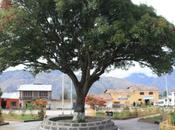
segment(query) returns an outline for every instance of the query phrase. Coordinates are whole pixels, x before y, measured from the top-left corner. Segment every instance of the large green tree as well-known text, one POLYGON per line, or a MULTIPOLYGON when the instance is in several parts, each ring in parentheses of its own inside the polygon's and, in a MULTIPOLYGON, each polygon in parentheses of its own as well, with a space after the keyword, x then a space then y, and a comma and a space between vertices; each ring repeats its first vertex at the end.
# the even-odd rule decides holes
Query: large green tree
POLYGON ((104 72, 113 68, 121 68, 126 69, 132 65, 133 65, 133 61, 139 62, 142 66, 148 66, 157 74, 167 73, 172 71, 175 60, 174 61, 175 49, 175 42, 174 25, 170 23, 164 18, 157 15, 154 11, 154 9, 145 5, 135 5, 129 0, 13 0, 12 8, 1 10, 0 17, 0 70, 3 70, 11 66, 15 66, 22 63, 35 72, 46 71, 57 69, 66 74, 72 79, 77 95, 75 111, 76 112, 75 117, 84 118, 84 104, 86 96, 93 83, 97 81, 104 72), (81 72, 81 77, 77 78, 75 74, 76 70, 81 72))

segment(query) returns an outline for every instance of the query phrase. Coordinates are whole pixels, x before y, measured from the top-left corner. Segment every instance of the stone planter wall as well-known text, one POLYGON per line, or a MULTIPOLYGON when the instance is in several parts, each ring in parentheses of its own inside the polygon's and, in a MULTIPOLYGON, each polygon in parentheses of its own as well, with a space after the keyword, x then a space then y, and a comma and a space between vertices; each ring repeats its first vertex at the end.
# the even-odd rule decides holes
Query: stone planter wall
POLYGON ((40 130, 117 130, 117 128, 114 123, 114 122, 110 120, 112 119, 105 119, 101 121, 90 122, 84 123, 75 123, 71 122, 71 123, 61 121, 62 116, 61 118, 60 116, 60 121, 53 121, 49 120, 52 118, 47 118, 41 123, 40 130))

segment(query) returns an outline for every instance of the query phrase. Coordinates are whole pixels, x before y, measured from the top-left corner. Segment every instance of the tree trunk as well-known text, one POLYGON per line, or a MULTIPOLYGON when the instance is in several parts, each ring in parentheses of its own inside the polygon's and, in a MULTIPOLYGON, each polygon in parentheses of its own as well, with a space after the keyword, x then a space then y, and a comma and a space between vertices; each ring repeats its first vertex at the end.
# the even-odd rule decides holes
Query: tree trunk
POLYGON ((80 92, 78 92, 77 95, 76 103, 74 108, 73 121, 78 122, 84 122, 85 120, 85 97, 87 97, 83 94, 80 94, 80 92))

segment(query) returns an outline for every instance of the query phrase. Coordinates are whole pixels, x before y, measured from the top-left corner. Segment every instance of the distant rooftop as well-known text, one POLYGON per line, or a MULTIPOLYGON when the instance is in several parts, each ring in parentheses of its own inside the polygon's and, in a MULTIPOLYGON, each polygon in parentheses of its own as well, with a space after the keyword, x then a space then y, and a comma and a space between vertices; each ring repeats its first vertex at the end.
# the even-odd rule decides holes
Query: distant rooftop
POLYGON ((19 92, 11 92, 9 93, 3 93, 1 97, 1 98, 8 99, 19 99, 19 92))
POLYGON ((52 85, 48 85, 36 84, 25 84, 23 85, 19 85, 21 86, 17 89, 20 91, 52 91, 52 85))
POLYGON ((158 91, 158 88, 153 86, 149 86, 139 85, 132 85, 134 86, 130 86, 126 88, 122 89, 109 89, 105 90, 105 93, 129 93, 135 91, 158 91))

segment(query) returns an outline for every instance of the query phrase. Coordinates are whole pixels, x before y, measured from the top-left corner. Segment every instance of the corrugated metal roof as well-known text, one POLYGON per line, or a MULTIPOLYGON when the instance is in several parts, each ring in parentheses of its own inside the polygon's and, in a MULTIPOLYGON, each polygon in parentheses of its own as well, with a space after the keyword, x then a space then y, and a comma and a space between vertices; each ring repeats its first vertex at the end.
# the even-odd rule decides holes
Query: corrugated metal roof
POLYGON ((21 86, 17 89, 20 91, 52 91, 52 85, 47 85, 33 84, 25 84, 23 85, 19 85, 21 86))
POLYGON ((1 97, 1 98, 6 99, 19 99, 19 92, 11 92, 9 93, 3 93, 1 97))

